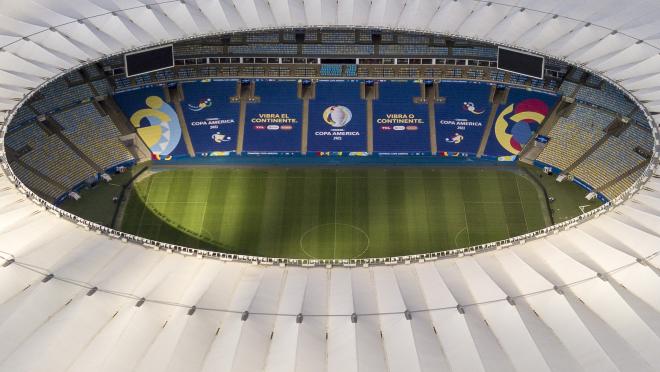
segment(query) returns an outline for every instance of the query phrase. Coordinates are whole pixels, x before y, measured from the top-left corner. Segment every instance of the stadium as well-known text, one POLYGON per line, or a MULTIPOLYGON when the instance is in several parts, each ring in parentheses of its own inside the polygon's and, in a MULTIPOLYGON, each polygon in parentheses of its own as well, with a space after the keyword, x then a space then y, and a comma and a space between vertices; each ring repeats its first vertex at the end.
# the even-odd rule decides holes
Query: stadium
POLYGON ((76 0, 66 1, 0 2, 0 316, 0 371, 660 371, 660 183, 658 179, 660 99, 660 4, 642 1, 320 0, 76 0))

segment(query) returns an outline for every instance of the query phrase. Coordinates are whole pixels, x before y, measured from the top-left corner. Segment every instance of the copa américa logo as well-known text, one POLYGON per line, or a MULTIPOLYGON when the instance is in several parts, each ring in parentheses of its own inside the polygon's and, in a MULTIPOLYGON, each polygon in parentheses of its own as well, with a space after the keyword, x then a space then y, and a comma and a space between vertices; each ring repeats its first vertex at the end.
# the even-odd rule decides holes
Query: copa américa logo
POLYGON ((215 132, 217 133, 212 134, 212 139, 217 143, 227 142, 231 141, 231 137, 225 135, 220 132, 215 132))
POLYGON ((473 102, 464 102, 463 105, 463 109, 467 111, 476 115, 480 115, 484 113, 486 111, 484 110, 478 110, 473 102))
POLYGON ((458 133, 454 133, 451 137, 445 138, 445 142, 450 143, 456 144, 460 144, 463 141, 464 137, 464 136, 458 133))
POLYGON ((189 111, 190 110, 194 112, 198 112, 212 106, 212 99, 210 98, 204 98, 199 101, 197 105, 188 104, 189 111))
POLYGON ((347 125, 351 121, 352 117, 352 112, 347 107, 339 105, 334 105, 326 108, 323 113, 323 118, 326 123, 335 128, 341 128, 347 125))
POLYGON ((538 99, 530 98, 517 103, 512 103, 503 110, 496 119, 494 132, 498 141, 503 148, 513 155, 519 154, 526 143, 529 141, 540 126, 550 110, 544 101, 538 99))

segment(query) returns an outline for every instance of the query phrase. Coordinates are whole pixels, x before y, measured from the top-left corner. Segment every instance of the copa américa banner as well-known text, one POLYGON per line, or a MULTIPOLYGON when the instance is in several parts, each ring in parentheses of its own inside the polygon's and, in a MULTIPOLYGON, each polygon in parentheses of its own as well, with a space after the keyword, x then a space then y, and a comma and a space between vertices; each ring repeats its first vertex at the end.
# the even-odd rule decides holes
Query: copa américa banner
POLYGON ((441 97, 445 97, 445 103, 436 105, 436 137, 438 152, 476 154, 478 150, 491 110, 489 99, 491 88, 491 84, 465 81, 442 81, 439 88, 441 97))
POLYGON ((353 81, 321 81, 316 84, 316 98, 309 103, 308 151, 320 153, 367 152, 366 122, 366 102, 360 98, 360 83, 353 81))
POLYGON ((231 97, 235 96, 237 81, 228 80, 226 81, 208 81, 184 83, 183 88, 185 99, 181 104, 187 126, 195 152, 200 153, 227 152, 235 151, 237 144, 237 139, 240 108, 239 103, 230 102, 231 97))

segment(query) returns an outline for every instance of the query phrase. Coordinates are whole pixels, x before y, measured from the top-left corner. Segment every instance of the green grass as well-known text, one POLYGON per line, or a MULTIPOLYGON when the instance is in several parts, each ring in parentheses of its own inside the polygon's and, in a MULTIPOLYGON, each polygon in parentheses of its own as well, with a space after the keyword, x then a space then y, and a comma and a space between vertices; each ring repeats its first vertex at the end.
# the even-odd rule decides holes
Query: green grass
POLYGON ((96 223, 106 226, 110 226, 115 209, 118 205, 112 200, 114 196, 119 196, 123 185, 130 181, 131 178, 145 166, 149 165, 149 163, 144 163, 128 169, 125 173, 111 175, 112 179, 109 183, 101 181, 95 187, 82 189, 79 193, 82 198, 77 201, 69 198, 64 201, 59 207, 71 213, 78 215, 96 223))
POLYGON ((198 168, 162 171, 136 183, 125 210, 122 227, 124 231, 149 238, 191 247, 262 256, 306 258, 347 258, 404 255, 463 247, 507 238, 545 227, 549 224, 548 212, 540 188, 517 169, 449 167, 445 168, 297 168, 293 169, 275 168, 198 168))
POLYGON ((569 181, 565 181, 561 183, 556 182, 557 175, 551 176, 545 175, 540 169, 530 165, 519 163, 519 167, 527 169, 542 185, 545 189, 548 195, 557 199, 551 205, 552 212, 555 223, 560 223, 573 218, 583 213, 601 206, 603 203, 598 200, 589 201, 585 197, 588 192, 569 181), (584 208, 581 211, 580 207, 584 208))

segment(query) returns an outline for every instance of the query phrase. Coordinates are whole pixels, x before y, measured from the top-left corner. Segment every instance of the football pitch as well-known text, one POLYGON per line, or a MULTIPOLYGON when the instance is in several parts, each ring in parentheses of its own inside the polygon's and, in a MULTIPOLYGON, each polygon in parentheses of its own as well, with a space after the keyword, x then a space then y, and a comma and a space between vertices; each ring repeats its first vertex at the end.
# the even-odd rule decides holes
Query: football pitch
POLYGON ((541 188, 519 169, 457 167, 439 168, 398 168, 193 168, 156 171, 135 183, 122 220, 122 230, 148 238, 190 247, 261 256, 300 258, 360 258, 405 255, 458 248, 508 238, 550 225, 549 213, 541 188))

